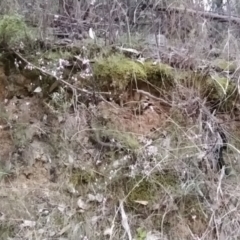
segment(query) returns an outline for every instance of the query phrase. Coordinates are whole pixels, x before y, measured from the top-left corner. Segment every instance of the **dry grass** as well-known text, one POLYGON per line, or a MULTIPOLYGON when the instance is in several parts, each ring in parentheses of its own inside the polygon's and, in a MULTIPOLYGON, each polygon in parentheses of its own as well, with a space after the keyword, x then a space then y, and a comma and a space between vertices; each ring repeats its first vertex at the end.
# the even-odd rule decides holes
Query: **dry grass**
MULTIPOLYGON (((99 106, 80 104, 76 94, 69 100, 63 88, 59 93, 58 98, 53 97, 45 109, 38 101, 34 100, 31 111, 25 112, 24 103, 33 101, 25 97, 19 101, 15 99, 5 106, 9 115, 6 119, 11 123, 16 115, 20 116, 19 122, 26 125, 25 133, 19 132, 15 125, 5 135, 15 148, 9 152, 9 164, 0 164, 0 203, 1 208, 0 223, 0 239, 8 239, 112 239, 161 240, 174 239, 199 239, 203 240, 218 239, 237 239, 240 234, 239 221, 240 206, 239 167, 238 158, 240 151, 238 141, 238 123, 229 121, 230 111, 211 113, 209 105, 193 87, 197 82, 177 82, 177 87, 172 94, 175 105, 168 111, 163 111, 160 125, 147 135, 133 131, 129 133, 129 125, 119 113, 122 109, 114 109, 118 124, 128 131, 118 130, 117 135, 115 127, 102 125, 105 138, 109 138, 111 145, 94 144, 90 139, 95 133, 90 120, 98 117, 99 106), (223 156, 227 164, 219 171, 212 170, 217 161, 214 151, 221 143, 216 134, 220 125, 228 139, 227 149, 223 156), (20 140, 29 139, 20 146, 16 145, 15 136, 20 136, 20 140), (126 142, 123 147, 117 144, 120 134, 126 142), (21 107, 15 109, 14 104, 21 107), (108 134, 114 130, 116 134, 108 134), (229 174, 225 174, 226 167, 229 174)), ((110 23, 109 28, 103 30, 111 34, 117 29, 119 35, 107 36, 105 43, 120 43, 141 49, 150 58, 160 58, 160 52, 174 51, 185 58, 190 57, 207 65, 215 59, 214 54, 227 62, 236 61, 236 67, 232 73, 221 71, 229 80, 238 82, 239 54, 238 33, 223 25, 223 32, 220 28, 213 31, 218 34, 218 43, 210 34, 215 25, 199 17, 186 16, 180 20, 190 26, 191 31, 186 33, 186 29, 176 28, 176 18, 170 25, 166 24, 165 34, 164 43, 157 41, 159 34, 157 24, 151 19, 152 27, 140 33, 134 32, 129 25, 125 30, 120 23, 126 18, 126 11, 115 2, 111 10, 117 9, 122 11, 111 11, 122 20, 117 24, 110 23)), ((6 5, 4 1, 5 7, 0 8, 6 12, 20 9, 19 4, 6 5)), ((38 12, 38 17, 37 22, 41 22, 43 12, 38 12)), ((135 124, 148 124, 140 119, 135 124)), ((112 20, 113 16, 109 15, 106 20, 112 20)), ((39 32, 44 31, 41 24, 39 32)))

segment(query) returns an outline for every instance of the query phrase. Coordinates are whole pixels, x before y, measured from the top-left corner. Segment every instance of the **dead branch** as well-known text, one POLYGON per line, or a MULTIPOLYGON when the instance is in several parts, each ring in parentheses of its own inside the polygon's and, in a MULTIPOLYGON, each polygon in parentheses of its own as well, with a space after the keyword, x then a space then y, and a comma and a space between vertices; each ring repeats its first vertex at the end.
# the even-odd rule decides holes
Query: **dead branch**
POLYGON ((170 14, 176 13, 179 14, 184 14, 186 13, 190 15, 195 16, 197 15, 207 19, 214 20, 221 22, 229 22, 234 23, 240 25, 240 18, 235 16, 230 16, 222 15, 217 13, 200 11, 198 10, 188 9, 178 8, 174 8, 160 7, 156 9, 158 10, 156 11, 162 12, 166 12, 170 14))

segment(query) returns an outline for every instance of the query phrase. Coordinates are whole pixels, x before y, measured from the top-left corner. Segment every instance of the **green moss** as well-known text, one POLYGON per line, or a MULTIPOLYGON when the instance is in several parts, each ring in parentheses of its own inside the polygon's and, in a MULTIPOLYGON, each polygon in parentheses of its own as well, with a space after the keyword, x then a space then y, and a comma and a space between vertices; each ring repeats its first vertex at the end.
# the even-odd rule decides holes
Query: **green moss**
POLYGON ((169 188, 173 190, 177 188, 178 188, 179 181, 177 176, 174 173, 166 171, 166 172, 159 174, 153 174, 149 179, 145 178, 142 181, 142 176, 138 176, 133 179, 131 179, 126 183, 127 185, 126 190, 127 190, 126 194, 129 192, 131 192, 128 199, 131 203, 137 200, 149 201, 154 200, 157 195, 162 188, 169 188))
POLYGON ((28 145, 29 141, 31 141, 26 134, 27 124, 16 123, 14 127, 11 132, 12 138, 15 146, 20 148, 25 147, 28 145))
POLYGON ((207 79, 209 80, 207 82, 206 96, 208 96, 208 100, 214 102, 219 102, 219 108, 226 111, 230 111, 233 107, 234 103, 238 97, 238 93, 236 84, 225 77, 222 77, 217 75, 207 79))
POLYGON ((99 58, 93 66, 94 78, 95 79, 94 84, 97 84, 98 88, 103 91, 111 91, 115 97, 117 96, 125 91, 137 88, 146 90, 146 86, 153 95, 161 93, 161 90, 169 90, 175 86, 175 73, 173 68, 166 64, 154 64, 151 62, 142 63, 135 61, 120 54, 113 54, 104 58, 99 58))
POLYGON ((156 174, 154 178, 153 178, 156 183, 161 185, 162 186, 166 188, 177 188, 179 183, 178 177, 177 176, 174 172, 168 171, 164 171, 164 172, 160 174, 156 174))
POLYGON ((96 175, 94 171, 89 170, 75 169, 72 174, 70 178, 70 181, 75 187, 90 183, 95 181, 95 175, 96 175))
POLYGON ((120 131, 116 128, 119 126, 114 126, 114 124, 110 121, 104 119, 100 117, 96 120, 97 119, 91 121, 92 129, 91 139, 93 143, 99 144, 103 147, 105 145, 109 147, 110 148, 118 148, 120 147, 122 149, 134 151, 140 148, 140 145, 134 134, 128 132, 120 131), (101 145, 101 143, 107 143, 107 144, 103 144, 101 145))
POLYGON ((17 44, 18 45, 18 47, 21 42, 25 43, 29 43, 27 42, 30 38, 30 31, 26 25, 22 17, 18 15, 5 15, 0 18, 0 41, 1 45, 7 46, 11 46, 11 47, 17 44))
POLYGON ((174 69, 170 66, 169 65, 160 63, 161 64, 154 64, 151 62, 147 62, 145 63, 144 64, 144 69, 146 73, 147 77, 147 81, 157 87, 169 89, 169 87, 171 87, 175 86, 174 77, 174 69))
POLYGON ((0 239, 6 239, 14 237, 14 233, 15 231, 14 226, 3 222, 0 226, 0 239))
POLYGON ((142 177, 140 176, 134 178, 129 180, 126 184, 126 194, 128 194, 130 192, 128 199, 129 203, 135 203, 133 202, 138 200, 144 201, 149 201, 153 200, 157 191, 158 187, 158 186, 147 179, 146 178, 142 180, 142 177))
POLYGON ((93 130, 94 132, 95 141, 99 143, 99 139, 102 142, 109 142, 109 146, 112 145, 112 146, 116 145, 116 147, 119 146, 127 150, 132 150, 132 151, 136 150, 140 148, 140 144, 139 143, 133 134, 126 132, 122 132, 115 129, 98 128, 93 130), (114 140, 115 144, 110 142, 112 141, 110 140, 114 140))
POLYGON ((146 74, 141 64, 131 60, 119 54, 115 54, 106 58, 99 58, 96 62, 93 67, 94 73, 94 77, 100 89, 110 91, 112 90, 116 92, 120 91, 121 92, 125 90, 131 80, 141 80, 146 79, 146 74))
POLYGON ((220 98, 225 96, 226 97, 230 96, 236 89, 236 85, 227 78, 216 75, 215 77, 214 75, 211 79, 207 80, 209 81, 209 85, 213 87, 214 88, 217 95, 220 98))
POLYGON ((49 51, 45 51, 47 52, 43 53, 42 57, 47 60, 54 61, 58 61, 60 59, 69 59, 72 55, 72 53, 67 51, 60 51, 62 50, 56 51, 51 50, 49 51))
POLYGON ((227 61, 224 59, 215 59, 212 63, 212 65, 218 69, 218 70, 223 71, 228 71, 233 72, 237 69, 237 65, 236 62, 232 61, 227 61))
POLYGON ((145 240, 147 238, 147 234, 146 230, 142 228, 138 228, 137 230, 137 234, 136 239, 139 240, 145 240))
POLYGON ((200 72, 182 71, 178 76, 178 82, 187 88, 194 89, 200 98, 204 99, 206 97, 208 102, 219 103, 219 109, 230 110, 233 106, 234 101, 238 95, 236 84, 232 81, 227 78, 216 73, 215 75, 209 76, 209 74, 203 74, 200 72))

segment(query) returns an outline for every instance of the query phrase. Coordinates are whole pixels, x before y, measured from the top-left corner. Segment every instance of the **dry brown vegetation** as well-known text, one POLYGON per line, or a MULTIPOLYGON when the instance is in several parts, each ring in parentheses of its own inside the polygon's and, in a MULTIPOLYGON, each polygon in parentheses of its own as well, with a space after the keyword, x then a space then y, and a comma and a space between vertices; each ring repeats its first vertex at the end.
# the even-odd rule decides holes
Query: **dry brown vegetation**
POLYGON ((4 1, 0 3, 1 14, 0 21, 0 147, 0 239, 82 239, 174 240, 199 239, 203 240, 218 239, 239 239, 240 190, 239 181, 240 166, 239 121, 240 108, 239 101, 239 37, 238 22, 237 9, 232 5, 236 12, 227 11, 206 13, 203 5, 188 1, 163 3, 138 1, 106 1, 73 1, 67 0, 53 6, 51 1, 21 3, 17 1, 4 1))

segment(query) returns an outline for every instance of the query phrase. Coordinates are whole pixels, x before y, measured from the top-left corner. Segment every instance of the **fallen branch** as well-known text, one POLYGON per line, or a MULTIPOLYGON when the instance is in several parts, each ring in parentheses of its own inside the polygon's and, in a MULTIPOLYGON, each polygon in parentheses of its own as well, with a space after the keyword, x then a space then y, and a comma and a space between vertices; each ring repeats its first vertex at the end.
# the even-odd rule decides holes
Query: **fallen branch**
POLYGON ((175 8, 160 7, 156 9, 158 10, 156 11, 162 12, 166 12, 170 14, 176 13, 179 14, 186 14, 186 13, 194 16, 197 15, 201 16, 207 19, 220 21, 221 22, 229 22, 234 23, 240 25, 240 18, 235 16, 229 16, 218 14, 219 13, 208 12, 196 10, 191 9, 175 8))

